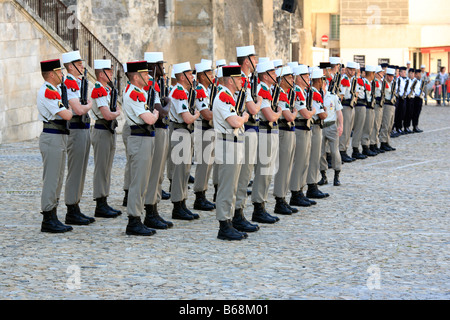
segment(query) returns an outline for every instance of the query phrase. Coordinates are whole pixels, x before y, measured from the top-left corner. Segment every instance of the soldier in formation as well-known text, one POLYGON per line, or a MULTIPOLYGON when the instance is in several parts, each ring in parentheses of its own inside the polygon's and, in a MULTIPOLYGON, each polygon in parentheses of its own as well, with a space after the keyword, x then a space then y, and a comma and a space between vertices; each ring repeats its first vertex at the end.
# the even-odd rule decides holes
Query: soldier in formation
POLYGON ((327 170, 334 170, 333 186, 341 186, 340 174, 345 164, 395 150, 391 145, 391 137, 421 131, 418 126, 426 85, 423 70, 383 64, 378 66, 368 65, 362 67, 352 60, 344 64, 335 56, 315 67, 293 62, 283 64, 282 60, 257 56, 253 45, 236 48, 237 63, 227 65, 224 59, 217 60, 214 68, 211 60, 203 59, 192 70, 190 62, 172 64, 172 74, 165 74, 163 52, 146 52, 142 60, 131 61, 122 65, 128 80, 120 93, 114 74, 115 68, 108 59, 95 60, 93 68, 96 81, 90 90, 84 63, 78 51, 69 52, 62 55, 63 68, 59 59, 41 61, 41 70, 44 82, 38 93, 37 105, 43 129, 39 142, 43 163, 43 190, 41 198, 42 221, 41 232, 61 233, 73 230, 72 225, 89 225, 96 220, 81 212, 79 205, 82 198, 90 147, 92 143, 94 159, 93 197, 96 202, 94 213, 95 218, 114 218, 123 213, 107 204, 112 179, 111 175, 116 146, 118 117, 123 114, 125 121, 122 131, 127 161, 124 171, 124 205, 128 218, 125 233, 131 236, 153 236, 157 229, 170 229, 175 223, 164 219, 157 207, 161 200, 170 198, 173 205, 171 219, 193 221, 202 217, 187 206, 189 194, 188 184, 194 154, 196 166, 193 192, 195 196, 193 210, 214 211, 219 224, 218 238, 224 240, 242 240, 261 229, 258 224, 273 224, 280 221, 279 215, 291 215, 331 196, 317 188, 328 183, 327 170), (67 207, 65 225, 57 219, 57 210, 68 161, 64 200, 67 207), (272 182, 275 205, 273 209, 266 207, 272 182), (161 189, 165 177, 171 182, 170 196, 161 189), (214 188, 213 202, 205 197, 211 181, 214 188), (244 217, 248 201, 253 204, 251 218, 244 217), (119 94, 123 97, 121 105, 117 103, 119 94), (95 125, 90 127, 92 117, 95 125), (348 155, 350 144, 352 153, 348 155))

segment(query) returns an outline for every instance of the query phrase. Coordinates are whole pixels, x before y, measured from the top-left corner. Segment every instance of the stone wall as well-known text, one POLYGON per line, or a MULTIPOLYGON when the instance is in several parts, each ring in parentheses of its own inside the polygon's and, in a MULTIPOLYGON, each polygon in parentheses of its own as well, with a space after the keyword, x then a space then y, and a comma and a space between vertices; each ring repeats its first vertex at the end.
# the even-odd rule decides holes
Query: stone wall
POLYGON ((375 24, 409 24, 409 0, 341 0, 341 25, 352 25, 375 24))
POLYGON ((37 26, 28 20, 18 6, 14 5, 13 1, 0 0, 0 122, 0 143, 6 143, 32 139, 38 136, 42 130, 42 125, 37 119, 36 97, 39 89, 43 82, 40 72, 40 61, 61 57, 61 49, 54 45, 37 26))

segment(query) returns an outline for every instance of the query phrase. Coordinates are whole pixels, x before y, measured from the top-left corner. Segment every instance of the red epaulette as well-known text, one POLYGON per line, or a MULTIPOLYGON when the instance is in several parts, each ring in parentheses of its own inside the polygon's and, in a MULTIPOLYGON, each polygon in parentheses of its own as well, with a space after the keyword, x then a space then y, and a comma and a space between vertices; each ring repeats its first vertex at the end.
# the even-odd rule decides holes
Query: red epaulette
MULTIPOLYGON (((244 87, 245 83, 247 80, 247 78, 245 77, 241 77, 241 86, 244 87)), ((251 86, 250 82, 247 82, 247 88, 251 88, 251 86)))
POLYGON ((282 92, 280 92, 279 101, 281 101, 289 103, 288 97, 286 93, 282 92))
POLYGON ((389 85, 387 81, 385 84, 385 88, 388 89, 389 89, 389 85))
POLYGON ((66 84, 67 89, 80 90, 80 89, 76 80, 68 78, 66 78, 66 80, 64 82, 65 86, 66 84))
POLYGON ((360 86, 364 86, 364 80, 362 78, 358 78, 357 81, 357 82, 360 86))
POLYGON ((341 81, 341 85, 345 87, 350 87, 351 85, 349 79, 345 78, 344 77, 341 81))
POLYGON ((234 98, 224 91, 222 91, 219 96, 219 99, 223 102, 228 103, 226 104, 231 104, 233 107, 236 104, 234 98))
POLYGON ((269 91, 264 89, 264 87, 261 87, 261 88, 258 93, 258 96, 260 96, 264 99, 266 99, 272 101, 272 96, 269 91))
POLYGON ((105 88, 99 84, 95 84, 95 88, 93 90, 91 94, 91 98, 95 99, 98 98, 103 97, 108 95, 108 94, 105 88))
POLYGON ((135 89, 130 93, 130 98, 135 101, 145 102, 146 101, 144 93, 140 91, 136 88, 133 88, 135 89))
POLYGON ((317 92, 314 91, 313 94, 313 100, 318 102, 323 103, 323 99, 321 94, 317 92))
POLYGON ((199 99, 203 99, 207 97, 206 94, 204 90, 201 86, 198 86, 196 89, 196 98, 199 99))
POLYGON ((304 101, 306 100, 301 90, 296 90, 296 100, 299 99, 300 101, 304 101))
POLYGON ((377 81, 375 81, 376 85, 376 88, 379 88, 380 86, 379 82, 377 81))
POLYGON ((174 92, 172 96, 172 98, 179 100, 187 100, 188 98, 186 93, 182 87, 178 86, 177 87, 174 92))
POLYGON ((47 85, 47 87, 45 93, 45 98, 52 100, 61 100, 61 97, 58 91, 57 91, 51 87, 47 85))
MULTIPOLYGON (((153 80, 151 80, 153 79, 149 80, 148 85, 143 88, 145 91, 149 91, 150 88, 153 84, 153 80)), ((155 88, 155 91, 159 93, 160 92, 160 88, 157 82, 155 84, 154 90, 155 88)))

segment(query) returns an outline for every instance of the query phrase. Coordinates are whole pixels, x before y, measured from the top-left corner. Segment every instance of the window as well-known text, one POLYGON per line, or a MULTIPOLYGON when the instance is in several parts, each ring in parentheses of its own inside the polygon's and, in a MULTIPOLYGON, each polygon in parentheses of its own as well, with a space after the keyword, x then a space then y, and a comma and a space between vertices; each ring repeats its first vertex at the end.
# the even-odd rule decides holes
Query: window
POLYGON ((166 8, 166 1, 164 0, 159 0, 158 3, 158 25, 161 26, 165 26, 166 8))
POLYGON ((340 15, 336 15, 332 14, 330 16, 330 40, 339 40, 340 36, 340 15))

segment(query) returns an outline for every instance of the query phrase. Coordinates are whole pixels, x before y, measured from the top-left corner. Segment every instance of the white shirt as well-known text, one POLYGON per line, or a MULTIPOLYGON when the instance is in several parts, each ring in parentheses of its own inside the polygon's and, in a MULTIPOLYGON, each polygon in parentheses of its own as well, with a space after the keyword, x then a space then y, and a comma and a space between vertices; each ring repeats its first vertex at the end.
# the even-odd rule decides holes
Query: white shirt
MULTIPOLYGON (((46 92, 48 89, 53 97, 53 92, 61 94, 59 88, 55 87, 46 81, 41 87, 38 92, 37 97, 38 120, 46 122, 52 120, 63 120, 57 113, 66 109, 62 103, 60 99, 54 98, 56 99, 46 98, 46 92)), ((51 96, 47 94, 47 96, 51 96)))

